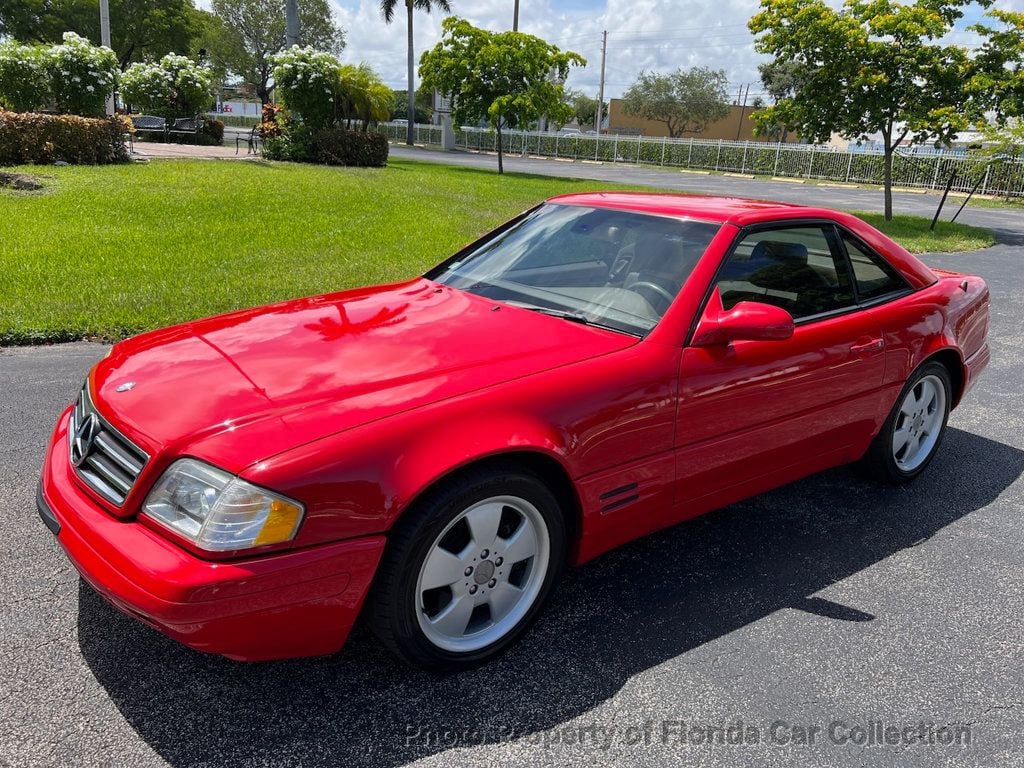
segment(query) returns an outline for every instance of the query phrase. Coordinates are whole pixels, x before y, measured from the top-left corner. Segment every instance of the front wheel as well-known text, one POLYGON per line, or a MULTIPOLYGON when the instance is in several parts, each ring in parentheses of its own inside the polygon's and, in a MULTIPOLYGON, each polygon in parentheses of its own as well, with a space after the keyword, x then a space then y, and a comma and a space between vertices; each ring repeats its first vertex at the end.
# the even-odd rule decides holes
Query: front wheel
POLYGON ((528 474, 473 472, 429 493, 394 530, 377 577, 368 611, 369 623, 377 635, 402 659, 415 666, 438 672, 454 671, 488 661, 510 645, 538 614, 560 572, 566 545, 564 521, 557 501, 540 479, 528 474))
POLYGON ((945 366, 936 362, 929 362, 916 371, 903 390, 896 404, 864 458, 863 465, 870 475, 880 480, 897 484, 908 482, 924 471, 937 452, 945 432, 951 405, 952 390, 949 372, 945 366))

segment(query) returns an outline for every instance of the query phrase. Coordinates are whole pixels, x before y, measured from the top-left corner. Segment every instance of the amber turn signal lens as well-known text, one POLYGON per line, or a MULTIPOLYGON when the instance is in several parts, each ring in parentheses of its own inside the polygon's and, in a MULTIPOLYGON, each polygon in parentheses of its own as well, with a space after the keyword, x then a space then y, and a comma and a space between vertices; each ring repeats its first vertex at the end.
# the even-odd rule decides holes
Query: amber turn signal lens
POLYGON ((293 536, 302 514, 302 510, 297 506, 281 500, 274 500, 271 504, 269 514, 252 546, 258 546, 278 543, 290 540, 293 536))

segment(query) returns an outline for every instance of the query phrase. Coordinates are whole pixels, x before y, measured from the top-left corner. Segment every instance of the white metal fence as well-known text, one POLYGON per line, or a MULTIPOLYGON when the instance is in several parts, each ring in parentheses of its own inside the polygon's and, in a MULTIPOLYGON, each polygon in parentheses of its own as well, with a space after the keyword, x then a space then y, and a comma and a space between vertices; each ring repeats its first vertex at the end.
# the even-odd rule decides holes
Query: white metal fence
MULTIPOLYGON (((505 153, 514 155, 639 164, 779 177, 816 179, 845 183, 883 184, 884 160, 882 153, 869 151, 854 152, 813 145, 581 134, 512 131, 502 133, 505 153)), ((894 157, 893 176, 895 186, 941 190, 955 172, 951 190, 966 192, 977 186, 977 193, 1024 197, 1024 163, 1017 161, 990 164, 988 160, 959 153, 930 150, 926 152, 899 154, 894 157)), ((464 150, 496 151, 496 133, 486 129, 459 128, 455 130, 456 146, 464 150)), ((416 124, 415 143, 430 145, 441 145, 441 126, 416 124)), ((378 129, 393 141, 406 139, 406 125, 384 124, 378 129)))

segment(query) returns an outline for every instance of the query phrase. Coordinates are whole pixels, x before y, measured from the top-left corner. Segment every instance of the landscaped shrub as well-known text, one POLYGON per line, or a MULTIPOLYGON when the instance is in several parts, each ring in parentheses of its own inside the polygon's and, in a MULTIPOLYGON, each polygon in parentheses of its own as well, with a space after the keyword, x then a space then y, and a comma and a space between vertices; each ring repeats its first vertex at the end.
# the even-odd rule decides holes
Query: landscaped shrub
POLYGON ((170 119, 180 117, 194 117, 208 107, 213 97, 211 71, 184 56, 169 53, 156 64, 137 63, 128 68, 121 77, 121 95, 125 102, 141 112, 165 117, 170 119))
POLYGON ((386 165, 389 147, 387 139, 381 134, 347 130, 339 128, 332 128, 314 132, 312 138, 313 162, 334 165, 369 167, 382 167, 386 165))
POLYGON ((264 139, 264 155, 266 159, 362 167, 383 167, 387 161, 389 146, 386 137, 381 134, 349 130, 339 127, 310 131, 305 125, 288 125, 280 135, 264 139))
POLYGON ((33 46, 21 45, 13 40, 0 44, 0 107, 20 112, 39 109, 51 102, 52 98, 50 94, 50 77, 46 64, 45 49, 41 46, 33 46))
POLYGON ((61 161, 76 164, 99 164, 125 162, 129 157, 124 142, 124 127, 120 120, 104 118, 87 118, 71 115, 51 115, 0 111, 0 165, 45 164, 61 161))
POLYGON ((63 35, 64 44, 51 47, 43 53, 46 68, 50 76, 50 89, 57 111, 64 113, 86 116, 102 116, 105 112, 107 97, 111 95, 116 85, 119 69, 117 56, 110 48, 92 45, 89 41, 72 32, 68 32, 63 35))
POLYGON ((199 134, 211 143, 217 145, 223 144, 225 125, 223 121, 212 118, 206 118, 199 134))
POLYGON ((264 139, 278 137, 282 134, 284 125, 286 118, 286 114, 282 106, 274 103, 267 103, 262 106, 262 112, 259 133, 264 139))
POLYGON ((294 46, 270 57, 273 68, 272 72, 277 91, 289 111, 313 130, 330 127, 337 119, 337 100, 340 87, 340 64, 332 54, 305 47, 294 46))
POLYGON ((49 110, 85 116, 101 116, 105 113, 106 101, 115 88, 119 69, 117 57, 110 48, 93 46, 88 40, 68 31, 63 37, 63 44, 51 46, 28 46, 9 41, 0 45, 0 105, 18 112, 49 110))
POLYGON ((314 162, 314 154, 311 131, 305 125, 292 123, 283 120, 279 123, 273 123, 279 126, 278 132, 274 135, 268 136, 264 133, 264 155, 267 159, 297 162, 314 162))

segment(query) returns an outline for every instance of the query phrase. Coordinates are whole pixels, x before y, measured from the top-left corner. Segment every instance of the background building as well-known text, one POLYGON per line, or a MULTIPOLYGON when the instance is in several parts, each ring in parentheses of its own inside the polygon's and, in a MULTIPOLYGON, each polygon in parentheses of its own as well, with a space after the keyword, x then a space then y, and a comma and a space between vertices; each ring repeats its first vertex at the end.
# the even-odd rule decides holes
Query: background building
MULTIPOLYGON (((730 106, 730 112, 725 118, 711 123, 700 133, 687 132, 680 138, 692 138, 737 141, 771 141, 775 139, 754 135, 755 125, 751 117, 753 109, 750 105, 743 107, 734 104, 730 106)), ((666 123, 625 114, 623 108, 624 100, 612 98, 609 103, 608 118, 606 131, 610 134, 657 137, 669 136, 666 123)), ((791 131, 784 140, 788 143, 800 143, 800 137, 791 131)))

